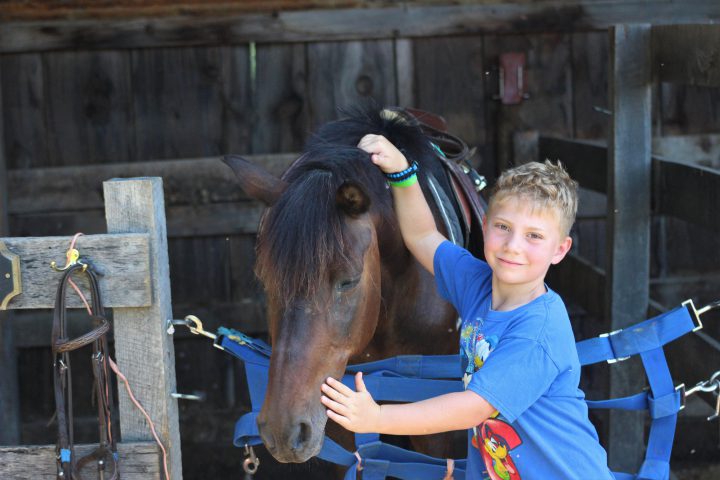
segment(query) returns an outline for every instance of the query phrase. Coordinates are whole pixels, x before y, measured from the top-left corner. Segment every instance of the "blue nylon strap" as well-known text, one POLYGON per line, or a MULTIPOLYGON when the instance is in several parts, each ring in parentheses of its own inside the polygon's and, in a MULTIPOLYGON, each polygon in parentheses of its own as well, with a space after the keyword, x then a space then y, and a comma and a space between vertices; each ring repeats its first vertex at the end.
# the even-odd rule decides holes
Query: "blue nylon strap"
POLYGON ((612 472, 616 480, 634 480, 636 479, 636 475, 622 472, 612 472))
MULTIPOLYGON (((463 391, 462 381, 422 379, 397 377, 388 377, 375 374, 364 375, 363 379, 367 389, 375 400, 382 401, 390 400, 404 402, 413 402, 448 393, 463 391)), ((355 386, 354 375, 345 375, 341 382, 354 390, 355 386)))
MULTIPOLYGON (((640 353, 649 379, 650 391, 623 398, 599 401, 587 401, 589 408, 617 408, 629 410, 649 410, 652 420, 646 456, 638 475, 619 472, 613 472, 617 480, 645 479, 662 480, 669 478, 669 461, 681 396, 674 388, 662 349, 663 345, 692 330, 695 326, 688 310, 683 306, 607 337, 592 339, 577 343, 578 353, 583 365, 640 353)), ((463 389, 459 381, 431 380, 441 378, 458 378, 463 370, 458 355, 442 356, 407 356, 350 366, 347 371, 364 371, 367 388, 376 400, 413 401, 463 389)), ((418 480, 442 478, 445 474, 446 461, 422 455, 379 442, 376 433, 355 436, 364 480, 383 480, 389 475, 397 478, 418 480)), ((253 406, 262 406, 267 385, 270 349, 265 343, 229 329, 219 329, 217 345, 244 361, 253 406)), ((345 479, 353 479, 359 470, 356 456, 326 437, 319 458, 350 467, 345 479)), ((234 442, 237 446, 261 444, 256 422, 257 412, 252 412, 241 417, 236 426, 234 442)), ((465 478, 465 460, 456 461, 454 477, 458 480, 465 478)), ((343 383, 354 388, 354 375, 344 375, 343 383)))
POLYGON ((681 402, 681 392, 674 390, 672 392, 657 399, 653 397, 652 393, 646 392, 642 392, 631 396, 606 400, 596 401, 586 400, 588 407, 592 409, 610 409, 633 410, 648 410, 652 419, 661 418, 670 415, 675 415, 680 410, 681 402))
POLYGON ((395 357, 367 363, 352 365, 347 367, 347 371, 352 372, 362 371, 364 374, 387 371, 406 377, 436 379, 461 378, 464 371, 463 362, 460 355, 425 356, 421 355, 403 355, 395 357))
POLYGON ((602 361, 630 356, 657 348, 681 336, 695 328, 692 316, 686 306, 682 306, 605 337, 599 337, 581 341, 576 344, 581 365, 588 365, 602 361))
MULTIPOLYGON (((665 480, 669 478, 670 470, 669 464, 677 418, 677 409, 675 412, 659 418, 654 418, 651 423, 645 459, 638 473, 638 479, 659 480, 665 480)), ((662 347, 641 353, 641 358, 646 371, 652 394, 657 398, 665 398, 676 394, 670 373, 662 348, 662 347)))
POLYGON ((242 415, 236 423, 233 441, 234 446, 241 447, 248 445, 254 446, 262 443, 257 426, 257 418, 258 412, 252 410, 252 412, 242 415))

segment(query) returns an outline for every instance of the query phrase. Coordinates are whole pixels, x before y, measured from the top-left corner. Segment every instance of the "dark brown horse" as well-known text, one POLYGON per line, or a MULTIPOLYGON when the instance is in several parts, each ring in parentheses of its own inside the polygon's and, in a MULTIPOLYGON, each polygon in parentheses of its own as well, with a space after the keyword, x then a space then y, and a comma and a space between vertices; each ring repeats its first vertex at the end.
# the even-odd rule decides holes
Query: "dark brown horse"
MULTIPOLYGON (((443 198, 450 189, 449 177, 430 142, 417 126, 386 110, 366 109, 325 125, 310 139, 302 156, 279 179, 237 156, 225 157, 247 194, 269 205, 258 232, 256 273, 267 291, 269 331, 273 350, 267 395, 258 419, 259 432, 270 453, 280 462, 303 462, 320 452, 327 418, 320 400, 320 387, 326 377, 341 378, 348 363, 363 362, 403 354, 443 354, 458 353, 457 316, 453 308, 437 295, 433 277, 416 262, 404 245, 393 209, 391 193, 381 172, 370 162, 368 154, 355 147, 362 136, 368 133, 383 134, 420 166, 419 179, 428 199, 443 198)), ((453 201, 441 207, 429 200, 440 230, 449 235, 450 218, 461 218, 453 201)), ((432 448, 427 438, 414 438, 414 447, 437 456, 447 455, 448 442, 441 442, 441 448, 432 448)))

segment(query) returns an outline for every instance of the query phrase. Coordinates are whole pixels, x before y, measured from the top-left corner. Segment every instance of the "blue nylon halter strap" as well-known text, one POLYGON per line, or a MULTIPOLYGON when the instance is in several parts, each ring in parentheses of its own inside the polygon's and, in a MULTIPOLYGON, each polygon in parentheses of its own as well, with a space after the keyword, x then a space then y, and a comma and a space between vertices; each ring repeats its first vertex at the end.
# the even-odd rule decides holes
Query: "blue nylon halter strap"
MULTIPOLYGON (((669 463, 678 411, 682 408, 683 393, 675 388, 661 346, 697 328, 694 306, 683 306, 628 328, 609 335, 578 342, 577 347, 581 365, 587 365, 603 361, 614 362, 636 354, 641 355, 651 389, 632 396, 600 401, 587 401, 589 408, 613 408, 629 410, 648 410, 651 422, 645 459, 638 474, 613 472, 617 480, 667 480, 670 473, 669 463)), ((379 361, 349 366, 342 382, 354 388, 353 372, 362 371, 367 388, 376 400, 410 402, 446 393, 462 390, 461 375, 464 370, 460 355, 432 356, 413 355, 396 357, 379 361)), ((446 473, 446 460, 431 457, 380 442, 377 434, 356 435, 357 454, 363 461, 358 465, 358 457, 326 437, 319 458, 349 467, 345 479, 354 479, 357 471, 362 468, 363 480, 381 480, 389 476, 405 479, 441 479, 446 473)), ((256 421, 267 388, 270 351, 268 344, 230 329, 219 328, 215 345, 244 361, 253 411, 241 417, 236 424, 234 442, 236 446, 261 444, 256 421)), ((456 460, 453 475, 456 480, 464 480, 466 460, 456 460)))

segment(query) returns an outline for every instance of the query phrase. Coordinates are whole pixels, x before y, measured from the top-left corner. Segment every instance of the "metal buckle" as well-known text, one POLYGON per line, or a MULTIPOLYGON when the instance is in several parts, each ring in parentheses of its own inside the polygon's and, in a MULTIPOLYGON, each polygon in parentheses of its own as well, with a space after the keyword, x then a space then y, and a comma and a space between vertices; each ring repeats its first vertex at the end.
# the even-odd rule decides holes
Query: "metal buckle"
POLYGON ((679 410, 683 410, 685 408, 686 404, 686 387, 684 383, 681 383, 675 387, 675 391, 679 391, 680 393, 680 405, 679 410))
MULTIPOLYGON (((630 356, 625 356, 627 357, 619 357, 611 359, 606 360, 608 364, 612 364, 626 360, 630 358, 630 356)), ((619 329, 614 331, 607 333, 600 334, 599 337, 602 338, 609 337, 618 333, 622 331, 622 329, 619 329)), ((612 343, 611 345, 611 350, 612 348, 612 343)))
POLYGON ((695 332, 703 328, 703 325, 700 319, 700 315, 706 311, 707 307, 701 311, 699 311, 696 309, 692 300, 690 299, 682 302, 682 306, 684 306, 691 312, 693 319, 693 323, 697 326, 691 331, 695 332))

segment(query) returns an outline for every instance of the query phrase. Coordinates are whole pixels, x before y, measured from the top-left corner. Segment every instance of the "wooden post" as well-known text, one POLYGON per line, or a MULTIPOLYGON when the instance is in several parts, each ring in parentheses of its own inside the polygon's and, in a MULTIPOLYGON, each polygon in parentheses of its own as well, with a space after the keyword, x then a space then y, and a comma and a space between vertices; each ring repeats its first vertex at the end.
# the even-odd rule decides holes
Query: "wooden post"
MULTIPOLYGON (((133 179, 114 179, 103 183, 108 233, 148 233, 150 237, 150 261, 152 274, 148 281, 152 287, 152 306, 145 308, 117 308, 113 310, 116 355, 118 365, 129 381, 136 397, 143 405, 153 421, 167 452, 170 477, 174 480, 182 479, 182 472, 177 401, 170 396, 176 389, 173 338, 166 333, 166 321, 172 317, 165 214, 162 182, 161 178, 137 178, 133 179)), ((152 440, 151 432, 144 418, 132 403, 122 385, 119 389, 120 428, 122 441, 152 440)))
MULTIPOLYGON (((649 248, 651 157, 651 92, 650 25, 619 25, 610 29, 610 104, 613 112, 608 163, 608 192, 606 312, 610 315, 610 331, 621 329, 645 319, 648 306, 649 284, 649 248)), ((643 412, 630 412, 610 410, 608 449, 609 462, 612 469, 627 472, 637 472, 644 453, 644 427, 643 412)), ((640 391, 645 383, 644 371, 638 358, 610 366, 610 394, 612 398, 624 396, 640 391)))
MULTIPOLYGON (((0 445, 10 445, 19 443, 20 438, 19 429, 20 420, 19 415, 19 399, 17 369, 17 359, 12 325, 7 312, 0 312, 0 366, 0 415, 0 445)), ((7 170, 5 158, 2 98, 2 85, 0 81, 0 237, 7 237, 9 233, 8 223, 7 170)))

